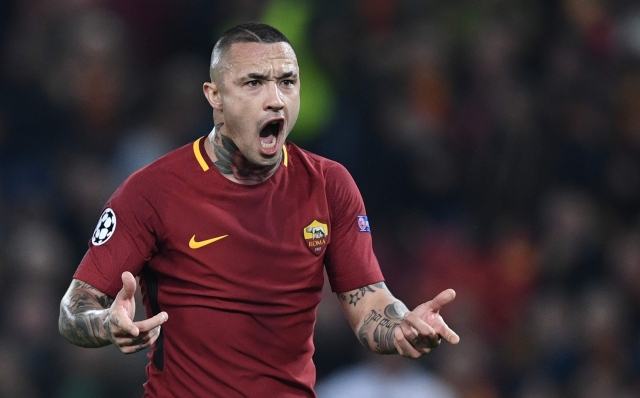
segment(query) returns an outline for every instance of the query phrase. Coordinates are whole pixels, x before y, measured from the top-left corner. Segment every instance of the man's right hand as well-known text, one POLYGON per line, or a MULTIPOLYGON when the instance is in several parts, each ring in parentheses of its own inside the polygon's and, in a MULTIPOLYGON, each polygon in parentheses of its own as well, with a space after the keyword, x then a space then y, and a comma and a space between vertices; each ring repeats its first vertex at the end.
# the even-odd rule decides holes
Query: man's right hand
POLYGON ((168 314, 165 312, 161 312, 153 317, 145 320, 134 322, 135 308, 135 300, 134 296, 136 289, 136 280, 130 272, 124 272, 122 275, 123 286, 113 302, 104 321, 104 326, 107 332, 108 338, 111 342, 119 348, 121 352, 128 354, 135 353, 148 347, 154 343, 159 336, 162 324, 168 320, 168 314))

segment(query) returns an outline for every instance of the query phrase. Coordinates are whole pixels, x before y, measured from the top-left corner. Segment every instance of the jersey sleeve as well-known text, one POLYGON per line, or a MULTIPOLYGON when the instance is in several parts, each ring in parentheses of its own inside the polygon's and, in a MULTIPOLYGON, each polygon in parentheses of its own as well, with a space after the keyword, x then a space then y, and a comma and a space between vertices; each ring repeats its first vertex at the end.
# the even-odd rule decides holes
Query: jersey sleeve
POLYGON ((80 263, 74 275, 75 278, 90 284, 110 296, 114 298, 122 287, 121 274, 125 271, 129 271, 135 276, 157 251, 157 239, 160 229, 160 223, 154 203, 158 201, 159 193, 153 191, 153 186, 150 181, 142 176, 138 172, 131 176, 113 195, 105 205, 89 243, 89 248, 80 263))
POLYGON ((337 292, 344 292, 379 282, 384 281, 378 262, 372 247, 372 239, 364 204, 360 193, 353 178, 343 166, 336 163, 326 171, 326 186, 331 222, 331 237, 325 257, 325 265, 332 291, 337 292))

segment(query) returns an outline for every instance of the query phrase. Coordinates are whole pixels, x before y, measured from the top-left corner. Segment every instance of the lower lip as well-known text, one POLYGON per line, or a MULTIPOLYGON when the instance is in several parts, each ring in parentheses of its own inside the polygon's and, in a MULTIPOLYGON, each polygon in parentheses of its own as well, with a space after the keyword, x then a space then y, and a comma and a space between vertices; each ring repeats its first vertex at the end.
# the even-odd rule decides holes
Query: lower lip
POLYGON ((275 145, 272 146, 274 147, 267 148, 263 147, 259 141, 259 145, 260 151, 263 155, 269 156, 273 156, 277 153, 280 146, 280 137, 282 133, 280 133, 276 139, 275 145))

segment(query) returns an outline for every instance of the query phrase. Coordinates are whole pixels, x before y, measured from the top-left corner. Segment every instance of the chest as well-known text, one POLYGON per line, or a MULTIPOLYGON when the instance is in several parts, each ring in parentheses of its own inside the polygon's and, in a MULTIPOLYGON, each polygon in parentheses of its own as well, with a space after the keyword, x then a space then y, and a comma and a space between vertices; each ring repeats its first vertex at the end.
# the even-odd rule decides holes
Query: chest
POLYGON ((160 272, 164 272, 189 283, 201 285, 226 297, 240 290, 259 292, 261 297, 276 296, 281 292, 322 288, 323 257, 331 238, 331 223, 324 185, 321 181, 307 180, 297 184, 280 183, 277 187, 262 186, 257 189, 230 189, 223 185, 197 186, 190 190, 181 190, 172 196, 163 218, 163 235, 159 237, 159 255, 154 264, 160 272))

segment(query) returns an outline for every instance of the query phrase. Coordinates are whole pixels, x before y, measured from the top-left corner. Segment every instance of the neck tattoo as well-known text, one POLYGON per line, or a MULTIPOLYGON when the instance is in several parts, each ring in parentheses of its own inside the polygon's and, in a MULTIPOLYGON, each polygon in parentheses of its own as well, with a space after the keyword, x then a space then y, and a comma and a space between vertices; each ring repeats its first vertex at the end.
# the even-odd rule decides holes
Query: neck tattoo
POLYGON ((279 166, 280 162, 267 166, 256 165, 250 162, 241 152, 233 140, 220 132, 220 129, 225 123, 218 123, 208 137, 216 158, 214 162, 215 167, 224 175, 232 175, 236 180, 246 183, 260 183, 273 175, 279 166))

